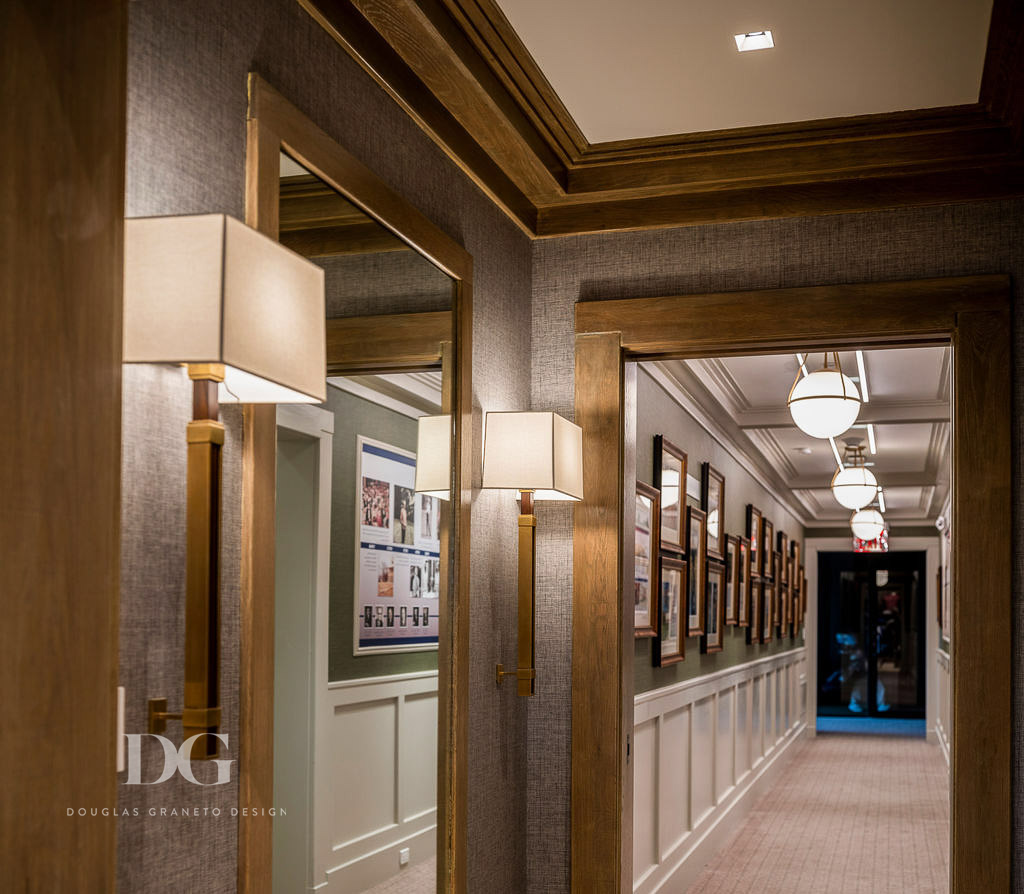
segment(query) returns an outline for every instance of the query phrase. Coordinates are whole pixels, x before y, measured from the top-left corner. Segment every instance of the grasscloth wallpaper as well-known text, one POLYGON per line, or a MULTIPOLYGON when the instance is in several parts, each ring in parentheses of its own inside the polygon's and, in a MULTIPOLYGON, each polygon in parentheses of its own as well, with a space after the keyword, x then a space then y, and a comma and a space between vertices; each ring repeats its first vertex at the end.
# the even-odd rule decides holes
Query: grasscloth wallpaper
MULTIPOLYGON (((313 21, 293 1, 136 0, 130 6, 126 213, 130 216, 218 211, 244 216, 246 73, 255 70, 470 252, 474 259, 474 399, 478 471, 481 415, 487 409, 550 409, 573 416, 573 309, 575 301, 992 272, 1024 273, 1022 202, 1002 202, 879 213, 575 237, 528 242, 313 21)), ((494 663, 514 658, 514 504, 497 493, 480 492, 473 507, 469 782, 469 892, 565 892, 568 888, 571 578, 571 508, 551 504, 538 507, 537 696, 528 702, 493 684, 494 663)), ((128 368, 124 382, 121 680, 128 690, 128 731, 142 731, 146 697, 180 698, 184 492, 184 429, 189 407, 188 387, 176 369, 128 368)), ((126 817, 119 820, 118 880, 121 892, 235 891, 237 787, 209 789, 171 782, 159 788, 159 800, 169 807, 220 806, 220 819, 126 817)), ((239 421, 229 412, 225 472, 223 567, 223 700, 229 737, 237 731, 239 421)), ((1014 739, 1024 731, 1021 690, 1022 560, 1018 541, 1014 577, 1014 739)), ((119 807, 158 805, 155 790, 120 787, 119 807)), ((1015 459, 1019 462, 1022 355, 1015 353, 1015 459)), ((1024 812, 1020 749, 1015 753, 1016 813, 1024 812)), ((1017 824, 1017 853, 1024 857, 1024 830, 1017 824)), ((1015 320, 1015 343, 1021 345, 1021 324, 1015 320)))
MULTIPOLYGON (((1024 272, 1024 201, 1014 200, 866 214, 728 224, 632 233, 588 235, 535 241, 534 246, 532 399, 534 409, 552 410, 573 416, 573 314, 576 301, 693 294, 720 291, 992 273, 1012 274, 1015 303, 1019 303, 1024 272)), ((570 692, 571 512, 559 509, 538 520, 538 668, 538 697, 530 708, 529 793, 529 891, 534 894, 568 890, 570 692)), ((1024 652, 1021 639, 1024 632, 1024 541, 1019 534, 1015 543, 1013 617, 1014 667, 1012 719, 1015 743, 1024 736, 1024 652)), ((1014 315, 1014 505, 1021 505, 1021 408, 1024 394, 1024 332, 1019 313, 1014 315)), ((1024 751, 1018 746, 1014 754, 1014 814, 1024 817, 1024 751)), ((1024 860, 1024 822, 1015 824, 1015 885, 1023 883, 1018 868, 1024 860)))
MULTIPOLYGON (((476 409, 522 409, 530 400, 530 243, 293 0, 136 0, 130 3, 126 215, 134 216, 218 211, 244 217, 246 77, 254 70, 474 255, 474 400, 476 409)), ((184 540, 184 427, 189 411, 189 389, 177 371, 142 367, 124 376, 123 538, 120 678, 128 689, 128 732, 143 731, 146 698, 159 694, 180 700, 184 540)), ((491 492, 474 499, 473 516, 469 778, 469 890, 516 894, 526 889, 526 707, 510 687, 494 691, 494 663, 514 657, 514 553, 505 547, 516 526, 516 505, 491 492)), ((131 791, 120 785, 121 804, 220 805, 222 816, 192 820, 127 817, 119 821, 118 881, 122 892, 202 891, 209 894, 235 891, 237 821, 228 814, 238 797, 234 781, 223 789, 163 786, 131 791)), ((229 737, 237 732, 240 426, 229 416, 225 462, 222 697, 229 737)), ((393 308, 358 297, 360 312, 386 313, 393 308)))

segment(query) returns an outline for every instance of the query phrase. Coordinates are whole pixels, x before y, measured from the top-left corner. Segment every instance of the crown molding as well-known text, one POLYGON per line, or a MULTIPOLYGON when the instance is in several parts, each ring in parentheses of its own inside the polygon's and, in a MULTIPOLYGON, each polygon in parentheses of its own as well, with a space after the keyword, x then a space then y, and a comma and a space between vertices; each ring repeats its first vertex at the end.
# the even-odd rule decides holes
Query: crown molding
POLYGON ((878 210, 1024 196, 1024 78, 1018 52, 1024 30, 1024 14, 1013 0, 995 0, 978 104, 590 144, 493 0, 297 0, 488 196, 529 235, 539 237, 878 210))
POLYGON ((730 432, 729 425, 716 418, 716 409, 720 415, 722 410, 691 369, 681 364, 670 367, 664 360, 642 363, 642 368, 671 398, 732 455, 733 459, 765 489, 778 505, 791 514, 802 526, 807 527, 814 515, 810 504, 804 500, 803 495, 789 491, 777 469, 772 466, 751 442, 747 434, 735 427, 730 432))

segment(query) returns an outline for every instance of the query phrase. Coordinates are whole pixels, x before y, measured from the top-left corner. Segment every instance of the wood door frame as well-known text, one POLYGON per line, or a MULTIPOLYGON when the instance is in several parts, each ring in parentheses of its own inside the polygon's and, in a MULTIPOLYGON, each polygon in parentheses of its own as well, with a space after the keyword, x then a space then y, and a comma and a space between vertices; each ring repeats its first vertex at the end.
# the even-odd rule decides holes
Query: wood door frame
MULTIPOLYGON (((467 796, 470 524, 472 440, 472 259, 469 253, 389 187, 256 74, 250 74, 247 128, 246 223, 273 238, 278 238, 279 156, 282 149, 453 278, 452 312, 394 315, 386 320, 375 316, 333 321, 328 326, 328 370, 333 374, 379 371, 386 358, 390 369, 446 366, 451 370, 453 422, 452 585, 441 613, 438 652, 438 782, 437 857, 439 894, 460 894, 466 890, 466 812, 467 796)), ((238 758, 240 806, 270 809, 273 800, 274 563, 276 446, 276 414, 274 406, 248 405, 244 410, 240 651, 240 738, 238 758)), ((272 817, 257 815, 238 818, 238 890, 244 894, 269 894, 271 885, 272 817)))
POLYGON ((632 731, 632 615, 622 610, 623 532, 632 528, 628 514, 633 472, 625 457, 635 450, 631 432, 624 434, 636 388, 626 361, 786 352, 847 345, 858 349, 951 343, 953 379, 953 530, 973 534, 953 539, 955 600, 953 624, 950 881, 957 894, 1010 889, 1011 841, 1011 448, 1010 277, 994 275, 577 303, 576 308, 575 388, 576 421, 583 429, 585 500, 575 508, 574 532, 571 784, 571 890, 582 893, 632 892, 631 773, 627 756, 627 737, 632 731))

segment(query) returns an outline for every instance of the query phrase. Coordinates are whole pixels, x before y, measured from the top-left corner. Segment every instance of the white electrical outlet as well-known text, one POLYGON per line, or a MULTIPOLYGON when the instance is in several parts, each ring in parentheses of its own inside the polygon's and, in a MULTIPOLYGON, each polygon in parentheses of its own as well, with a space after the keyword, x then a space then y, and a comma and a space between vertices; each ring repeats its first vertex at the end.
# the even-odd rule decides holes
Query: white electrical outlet
POLYGON ((400 866, 404 866, 408 864, 410 859, 410 848, 406 847, 399 850, 399 860, 400 866))

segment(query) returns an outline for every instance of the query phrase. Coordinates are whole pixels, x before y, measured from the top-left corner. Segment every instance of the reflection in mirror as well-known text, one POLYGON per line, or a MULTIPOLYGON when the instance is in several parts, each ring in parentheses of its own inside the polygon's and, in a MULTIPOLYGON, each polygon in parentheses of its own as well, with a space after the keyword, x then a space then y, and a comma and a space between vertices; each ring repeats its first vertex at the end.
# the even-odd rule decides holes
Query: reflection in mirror
MULTIPOLYGON (((418 418, 450 412, 451 374, 438 363, 408 363, 398 356, 388 359, 387 370, 362 369, 359 375, 329 375, 326 403, 316 408, 292 408, 278 416, 278 444, 274 739, 274 805, 288 811, 274 818, 273 891, 280 894, 326 883, 325 891, 418 893, 436 891, 438 680, 438 622, 449 580, 449 502, 416 490, 418 418)), ((281 155, 280 241, 325 269, 328 319, 449 311, 452 306, 454 281, 401 239, 287 155, 281 155)))

